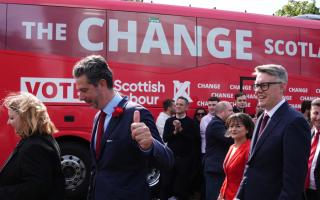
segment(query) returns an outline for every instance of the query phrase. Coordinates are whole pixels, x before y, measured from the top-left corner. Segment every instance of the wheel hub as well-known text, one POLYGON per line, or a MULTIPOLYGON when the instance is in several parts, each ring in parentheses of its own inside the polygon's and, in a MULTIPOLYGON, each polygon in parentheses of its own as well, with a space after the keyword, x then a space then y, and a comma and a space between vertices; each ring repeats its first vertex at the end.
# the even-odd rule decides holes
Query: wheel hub
POLYGON ((86 173, 86 169, 84 164, 83 161, 76 156, 72 155, 63 155, 61 158, 62 170, 65 176, 66 182, 66 189, 71 190, 75 189, 84 181, 86 173))

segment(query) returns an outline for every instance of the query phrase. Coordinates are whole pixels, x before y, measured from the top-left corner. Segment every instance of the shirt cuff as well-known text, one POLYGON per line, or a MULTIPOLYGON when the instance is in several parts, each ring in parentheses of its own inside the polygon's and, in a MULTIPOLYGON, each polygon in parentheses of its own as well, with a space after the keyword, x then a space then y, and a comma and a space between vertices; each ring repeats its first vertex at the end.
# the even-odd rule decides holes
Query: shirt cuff
POLYGON ((153 138, 152 144, 150 148, 146 150, 143 150, 139 145, 140 150, 146 155, 151 155, 152 151, 153 153, 154 144, 155 146, 155 141, 154 140, 156 139, 153 138))

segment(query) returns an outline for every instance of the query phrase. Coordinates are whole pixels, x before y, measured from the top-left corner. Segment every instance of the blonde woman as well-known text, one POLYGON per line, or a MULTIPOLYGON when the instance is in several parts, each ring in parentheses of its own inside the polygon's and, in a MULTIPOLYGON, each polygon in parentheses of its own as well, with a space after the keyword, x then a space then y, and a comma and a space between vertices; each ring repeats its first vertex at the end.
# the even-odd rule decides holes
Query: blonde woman
POLYGON ((4 100, 3 106, 7 108, 8 112, 8 119, 7 123, 14 129, 16 133, 21 139, 0 172, 0 200, 63 200, 64 190, 64 177, 62 173, 60 159, 60 151, 57 143, 51 134, 57 131, 50 119, 45 106, 42 102, 33 95, 29 93, 14 93, 7 96, 4 100))

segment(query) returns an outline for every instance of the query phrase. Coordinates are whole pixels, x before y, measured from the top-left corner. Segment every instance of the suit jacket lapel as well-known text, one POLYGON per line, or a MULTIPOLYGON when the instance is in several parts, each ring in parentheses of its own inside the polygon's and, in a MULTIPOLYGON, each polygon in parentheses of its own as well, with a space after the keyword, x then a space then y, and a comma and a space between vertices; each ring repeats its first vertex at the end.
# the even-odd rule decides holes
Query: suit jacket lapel
POLYGON ((263 116, 262 114, 258 119, 256 123, 257 124, 254 129, 253 134, 252 140, 250 148, 250 155, 252 154, 257 142, 258 136, 258 131, 260 128, 262 122, 263 116))
MULTIPOLYGON (((113 131, 120 121, 122 116, 118 116, 116 117, 111 117, 111 118, 104 134, 103 133, 102 141, 107 141, 105 140, 110 139, 114 131, 113 131)), ((126 97, 124 97, 117 106, 117 107, 121 107, 121 108, 125 109, 126 106, 128 102, 128 98, 126 97)), ((107 142, 102 142, 101 147, 101 156, 103 153, 103 151, 105 147, 106 143, 107 142)))
POLYGON ((239 155, 243 154, 243 152, 247 149, 247 145, 246 143, 250 141, 247 141, 242 144, 241 145, 236 151, 231 158, 229 158, 228 164, 229 166, 233 164, 235 162, 236 162, 239 157, 239 155))
MULTIPOLYGON (((315 182, 317 188, 318 188, 320 184, 319 180, 320 182, 320 154, 318 154, 316 165, 314 170, 315 182)), ((314 137, 316 132, 315 131, 317 130, 313 129, 311 131, 312 140, 313 138, 314 137)))
MULTIPOLYGON (((319 152, 316 164, 315 171, 316 171, 320 170, 320 169, 318 169, 320 166, 320 154, 319 152)), ((311 142, 312 142, 314 135, 315 137, 316 132, 315 131, 317 130, 313 129, 311 131, 311 135, 312 139, 311 142)))
POLYGON ((261 134, 260 138, 257 138, 257 140, 253 150, 253 154, 257 151, 266 140, 268 138, 272 131, 271 131, 278 122, 279 122, 280 118, 271 119, 271 117, 265 128, 261 134))
POLYGON ((95 163, 96 161, 95 157, 96 159, 95 146, 95 138, 98 122, 98 117, 100 113, 101 112, 98 112, 95 117, 94 120, 94 126, 92 130, 91 141, 91 149, 90 147, 91 151, 90 152, 93 159, 91 160, 94 160, 95 163))
POLYGON ((226 172, 228 165, 229 167, 230 162, 230 158, 231 160, 230 155, 231 153, 233 148, 234 148, 233 144, 231 147, 230 145, 229 151, 228 151, 223 164, 224 169, 226 172))
POLYGON ((285 102, 279 108, 269 120, 265 128, 261 134, 260 138, 256 138, 258 137, 258 132, 259 130, 262 118, 262 115, 259 119, 259 128, 257 125, 255 128, 254 133, 253 144, 251 148, 251 151, 249 161, 251 160, 254 155, 259 149, 266 140, 270 135, 275 126, 279 123, 285 110, 288 109, 288 104, 289 103, 285 102))
POLYGON ((108 126, 104 135, 103 134, 103 139, 104 139, 103 141, 110 138, 111 138, 111 137, 113 133, 113 131, 120 121, 120 117, 111 117, 110 121, 109 122, 108 126))

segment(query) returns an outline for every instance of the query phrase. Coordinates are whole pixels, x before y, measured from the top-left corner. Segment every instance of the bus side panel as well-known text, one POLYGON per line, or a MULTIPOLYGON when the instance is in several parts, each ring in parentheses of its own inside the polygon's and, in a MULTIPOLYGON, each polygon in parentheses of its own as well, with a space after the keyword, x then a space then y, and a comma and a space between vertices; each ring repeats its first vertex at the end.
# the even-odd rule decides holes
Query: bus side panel
POLYGON ((300 50, 297 48, 296 54, 292 52, 293 50, 289 44, 299 42, 299 28, 272 25, 260 24, 251 24, 255 27, 254 46, 254 56, 256 65, 269 64, 279 64, 284 66, 287 70, 289 74, 300 75, 300 61, 301 59, 300 54, 300 50))
POLYGON ((104 44, 107 42, 105 36, 106 34, 105 11, 88 9, 71 8, 61 7, 38 6, 26 5, 10 5, 8 7, 8 30, 7 39, 8 49, 26 52, 30 52, 79 57, 85 56, 93 53, 105 56, 104 44))
MULTIPOLYGON (((305 49, 305 56, 302 56, 301 61, 301 73, 303 76, 319 78, 320 74, 320 69, 319 65, 320 61, 320 30, 306 29, 301 29, 301 41, 304 41, 304 45, 308 45, 305 49)), ((318 96, 319 94, 320 92, 318 92, 318 96)))
POLYGON ((6 24, 6 5, 4 4, 0 4, 0 49, 4 49, 5 47, 5 40, 6 24))
POLYGON ((124 12, 118 11, 107 11, 108 23, 108 60, 122 63, 139 65, 139 70, 144 69, 150 71, 154 71, 163 72, 164 68, 169 71, 173 70, 191 68, 196 66, 197 52, 196 43, 196 32, 195 34, 196 20, 194 17, 189 17, 166 15, 162 15, 150 13, 124 12), (191 42, 188 49, 186 45, 186 40, 191 42), (119 36, 118 32, 121 32, 123 36, 119 36))
MULTIPOLYGON (((74 103, 79 104, 78 96, 72 76, 72 67, 78 59, 78 57, 94 53, 99 54, 106 55, 105 50, 97 51, 86 50, 79 41, 87 39, 87 45, 99 43, 106 44, 105 11, 98 10, 42 6, 20 5, 9 4, 6 14, 6 4, 0 4, 0 67, 5 76, 0 79, 0 99, 3 99, 9 92, 24 91, 32 93, 42 100, 48 107, 49 112, 59 130, 67 129, 71 129, 72 124, 82 124, 81 129, 90 130, 92 125, 92 118, 95 112, 93 109, 89 109, 86 104, 82 110, 90 110, 90 115, 81 116, 81 113, 73 113, 68 109, 64 109, 63 105, 74 103), (53 104, 61 106, 60 109, 51 109, 53 104), (101 22, 100 26, 96 25, 97 21, 101 22), (67 121, 74 118, 73 123, 67 121)), ((11 127, 6 124, 8 118, 6 109, 1 108, 0 121, 0 139, 3 143, 0 146, 0 167, 4 163, 15 146, 19 138, 16 135, 11 127)))
MULTIPOLYGON (((4 107, 0 107, 0 139, 1 143, 0 148, 0 167, 2 167, 4 162, 6 160, 18 141, 18 137, 13 133, 12 128, 7 125, 8 116, 7 111, 4 107)), ((9 68, 8 63, 4 61, 2 53, 2 51, 5 47, 6 25, 6 4, 0 4, 0 67, 3 75, 5 75, 0 80, 1 87, 0 88, 0 99, 3 99, 4 97, 7 93, 7 88, 12 82, 5 78, 7 74, 8 73, 9 73, 7 69, 9 68)))
POLYGON ((299 52, 293 56, 289 56, 284 53, 285 49, 285 40, 299 42, 299 33, 297 28, 286 27, 282 26, 273 26, 262 24, 223 20, 198 18, 198 26, 203 27, 202 35, 207 42, 203 44, 203 56, 199 58, 199 66, 215 63, 224 63, 228 65, 238 66, 244 69, 251 69, 257 65, 274 63, 281 64, 286 67, 289 73, 296 74, 300 74, 300 61, 299 52), (275 48, 275 42, 281 40, 279 44, 279 52, 275 48), (265 44, 269 40, 273 41, 267 48, 265 44), (266 52, 267 49, 269 53, 266 52))

